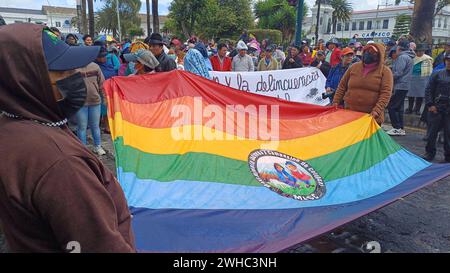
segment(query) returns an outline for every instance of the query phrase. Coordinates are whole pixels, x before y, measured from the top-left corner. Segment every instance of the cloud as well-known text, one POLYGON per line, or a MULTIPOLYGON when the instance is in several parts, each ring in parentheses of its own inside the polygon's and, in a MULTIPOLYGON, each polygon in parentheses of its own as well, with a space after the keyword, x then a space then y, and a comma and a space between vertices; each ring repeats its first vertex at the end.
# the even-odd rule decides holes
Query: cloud
POLYGON ((16 0, 3 0, 0 2, 0 6, 7 7, 21 8, 36 9, 40 9, 43 1, 29 0, 21 0, 18 4, 18 1, 16 0))

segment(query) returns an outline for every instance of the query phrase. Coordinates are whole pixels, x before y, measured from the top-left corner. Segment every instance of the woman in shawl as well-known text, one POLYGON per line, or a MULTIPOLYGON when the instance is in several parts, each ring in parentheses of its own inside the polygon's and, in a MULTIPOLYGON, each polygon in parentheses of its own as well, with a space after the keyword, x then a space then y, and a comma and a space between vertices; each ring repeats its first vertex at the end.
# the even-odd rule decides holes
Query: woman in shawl
POLYGON ((193 48, 191 48, 186 55, 184 61, 184 68, 185 70, 203 77, 209 79, 210 79, 209 73, 207 68, 205 62, 203 55, 197 49, 193 48))

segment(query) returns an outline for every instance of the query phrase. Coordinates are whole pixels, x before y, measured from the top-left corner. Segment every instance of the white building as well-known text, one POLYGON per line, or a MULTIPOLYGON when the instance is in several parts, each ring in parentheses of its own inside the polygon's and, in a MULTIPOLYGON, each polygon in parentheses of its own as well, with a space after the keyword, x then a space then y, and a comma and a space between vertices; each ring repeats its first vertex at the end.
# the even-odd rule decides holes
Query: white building
MULTIPOLYGON (((79 33, 78 28, 72 24, 72 19, 77 17, 77 12, 76 8, 46 6, 42 6, 42 10, 25 9, 4 7, 0 7, 0 16, 1 14, 7 24, 18 23, 25 23, 27 22, 39 24, 44 24, 50 27, 56 27, 63 33, 79 33)), ((141 21, 141 27, 144 31, 144 37, 148 36, 147 31, 146 14, 139 14, 141 21)), ((160 16, 160 29, 162 29, 167 18, 167 16, 160 16)), ((151 26, 152 24, 152 15, 151 18, 151 26)))
MULTIPOLYGON (((381 41, 385 38, 389 38, 392 36, 396 22, 396 18, 400 15, 405 14, 413 16, 413 6, 395 6, 370 10, 354 11, 348 22, 338 22, 336 29, 336 33, 333 33, 332 16, 333 8, 328 5, 321 5, 321 13, 319 25, 319 39, 323 39, 326 41, 334 37, 338 38, 351 38, 356 35, 360 38, 364 38, 376 41, 381 41)), ((433 24, 433 44, 437 44, 446 41, 450 41, 450 8, 448 5, 436 15, 433 24)), ((304 26, 308 31, 307 37, 311 39, 315 37, 315 30, 317 18, 317 8, 315 5, 311 10, 313 16, 305 19, 304 26)))

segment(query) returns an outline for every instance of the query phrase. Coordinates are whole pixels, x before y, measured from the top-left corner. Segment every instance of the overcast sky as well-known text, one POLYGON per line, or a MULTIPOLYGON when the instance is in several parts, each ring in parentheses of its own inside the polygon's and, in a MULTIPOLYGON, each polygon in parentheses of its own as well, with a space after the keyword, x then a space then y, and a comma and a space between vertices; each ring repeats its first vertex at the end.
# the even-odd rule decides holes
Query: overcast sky
MULTIPOLYGON (((15 7, 19 8, 40 9, 42 5, 62 6, 67 7, 76 7, 76 0, 0 0, 0 7, 15 7)), ((378 4, 385 4, 387 0, 349 0, 353 5, 354 10, 376 9, 378 4)), ((168 12, 168 8, 172 0, 159 0, 159 9, 160 15, 166 15, 168 12)), ((103 4, 101 1, 96 1, 95 6, 96 9, 102 8, 103 4)), ((145 0, 141 0, 142 4, 141 12, 145 13, 146 9, 145 4, 145 0)), ((305 0, 311 8, 314 4, 315 0, 305 0)), ((394 0, 388 0, 387 2, 391 4, 395 2, 394 0)))

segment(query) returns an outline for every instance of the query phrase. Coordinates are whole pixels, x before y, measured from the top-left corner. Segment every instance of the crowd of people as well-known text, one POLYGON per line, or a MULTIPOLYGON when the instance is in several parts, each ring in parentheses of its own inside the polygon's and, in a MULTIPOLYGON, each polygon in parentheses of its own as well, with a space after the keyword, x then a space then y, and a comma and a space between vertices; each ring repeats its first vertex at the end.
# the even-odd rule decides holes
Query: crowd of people
POLYGON ((131 224, 131 216, 119 184, 96 156, 86 150, 88 126, 91 130, 95 153, 100 156, 106 154, 101 145, 101 128, 108 133, 105 96, 103 90, 103 82, 111 77, 149 74, 182 69, 209 79, 209 71, 260 71, 314 67, 320 69, 327 79, 324 96, 329 98, 331 105, 370 114, 381 126, 387 108, 393 128, 386 133, 395 136, 405 135, 403 118, 405 99, 409 97, 408 113, 421 113, 421 106, 426 105, 421 115, 428 123, 426 154, 424 158, 431 161, 435 158, 438 133, 443 130, 445 162, 450 162, 450 44, 434 59, 427 54, 429 48, 422 44, 417 45, 406 37, 384 43, 351 41, 345 45, 335 38, 325 43, 322 39, 313 48, 306 40, 300 45, 292 45, 285 50, 266 39, 260 43, 251 35, 244 33, 236 44, 207 42, 194 36, 183 42, 175 37, 168 39, 157 33, 153 33, 143 41, 131 41, 127 39, 121 42, 84 35, 81 42, 76 34, 63 36, 58 29, 29 24, 0 25, 0 57, 5 66, 0 81, 0 129, 1 153, 10 157, 0 167, 0 218, 10 249, 14 251, 64 251, 67 243, 73 238, 79 240, 85 251, 134 252, 135 248, 131 224), (66 124, 71 124, 76 127, 76 138, 66 124), (16 141, 28 135, 34 135, 25 142, 16 141), (74 225, 71 215, 77 218, 74 225), (16 202, 5 202, 12 199, 16 202))
MULTIPOLYGON (((380 125, 384 122, 386 108, 393 128, 386 132, 392 136, 405 136, 404 114, 417 114, 425 122, 429 122, 429 130, 425 139, 429 142, 427 146, 432 148, 435 141, 432 123, 437 121, 429 116, 430 101, 426 101, 426 91, 429 84, 433 72, 446 69, 445 62, 446 54, 450 54, 450 43, 433 59, 430 55, 431 49, 425 44, 416 44, 409 37, 403 37, 396 41, 390 39, 381 44, 370 41, 362 43, 356 39, 352 39, 346 45, 334 37, 326 42, 320 39, 314 47, 305 40, 299 45, 293 44, 284 50, 282 46, 274 44, 268 39, 264 39, 260 42, 251 34, 244 32, 237 43, 203 40, 193 36, 183 42, 177 37, 167 38, 158 33, 153 33, 143 41, 132 41, 125 39, 121 44, 113 40, 107 41, 95 39, 89 35, 84 35, 81 44, 76 35, 68 34, 63 38, 57 28, 52 28, 51 31, 70 46, 100 46, 101 50, 95 61, 79 71, 84 73, 89 94, 85 106, 70 120, 77 125, 76 133, 82 142, 86 144, 86 133, 87 127, 91 128, 96 153, 100 155, 105 154, 100 142, 100 123, 105 133, 109 132, 107 123, 105 101, 102 90, 103 80, 116 76, 140 75, 149 73, 166 72, 176 69, 185 70, 209 79, 211 71, 223 71, 246 72, 315 67, 321 70, 326 79, 325 91, 322 97, 330 99, 330 104, 371 114, 380 125), (404 109, 406 96, 408 100, 408 109, 404 109)), ((428 148, 425 158, 430 159, 434 158, 435 150, 428 148)), ((443 130, 443 137, 448 147, 448 130, 443 130)), ((450 149, 446 149, 446 159, 450 158, 450 149)), ((444 127, 446 121, 442 121, 440 127, 444 127)))

